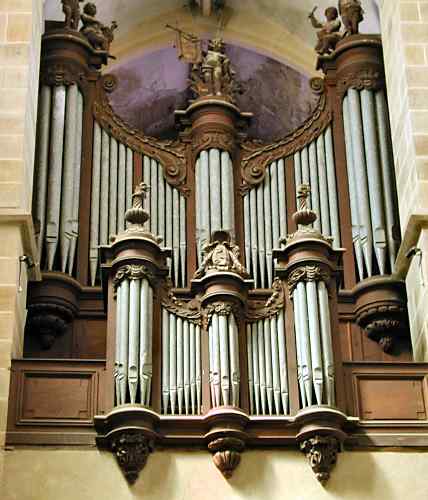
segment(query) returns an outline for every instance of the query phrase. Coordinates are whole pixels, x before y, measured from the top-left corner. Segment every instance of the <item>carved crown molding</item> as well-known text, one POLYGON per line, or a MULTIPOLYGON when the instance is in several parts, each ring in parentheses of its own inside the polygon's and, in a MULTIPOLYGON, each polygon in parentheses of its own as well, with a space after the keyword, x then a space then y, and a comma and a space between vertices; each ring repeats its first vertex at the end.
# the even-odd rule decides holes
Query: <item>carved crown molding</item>
POLYGON ((308 265, 306 266, 301 266, 292 271, 287 280, 287 284, 289 292, 290 298, 292 298, 293 293, 298 283, 304 281, 304 282, 317 281, 324 281, 327 285, 330 279, 330 274, 319 266, 317 265, 308 265))
POLYGON ((149 281, 152 287, 154 287, 156 280, 155 276, 145 265, 139 264, 131 264, 120 267, 116 273, 113 279, 113 285, 115 292, 123 279, 136 280, 145 278, 149 281))
POLYGON ((285 298, 285 293, 283 283, 279 278, 275 278, 272 285, 272 294, 265 303, 261 305, 255 301, 250 302, 246 317, 246 321, 257 321, 257 320, 270 318, 276 316, 284 308, 285 298))
POLYGON ((188 191, 184 184, 186 181, 186 145, 179 140, 162 140, 147 136, 143 133, 131 127, 114 112, 108 100, 107 93, 111 93, 115 88, 117 84, 116 77, 110 74, 101 76, 98 86, 98 98, 95 102, 93 108, 94 116, 101 127, 117 140, 135 151, 151 157, 156 160, 161 164, 166 181, 173 186, 180 190, 183 194, 187 195, 188 191))
POLYGON ((383 73, 380 69, 370 68, 364 68, 346 75, 340 78, 337 83, 337 91, 340 96, 343 96, 349 89, 364 90, 379 90, 385 87, 385 78, 383 73))
POLYGON ((332 118, 332 111, 328 103, 324 82, 321 78, 316 78, 311 80, 310 84, 314 92, 320 96, 316 108, 311 117, 307 119, 305 123, 293 132, 276 142, 268 144, 263 144, 254 140, 244 140, 241 144, 242 152, 241 169, 241 173, 243 181, 243 193, 247 190, 261 183, 265 176, 266 169, 268 165, 277 160, 291 155, 298 151, 318 137, 319 137, 331 122, 332 118))

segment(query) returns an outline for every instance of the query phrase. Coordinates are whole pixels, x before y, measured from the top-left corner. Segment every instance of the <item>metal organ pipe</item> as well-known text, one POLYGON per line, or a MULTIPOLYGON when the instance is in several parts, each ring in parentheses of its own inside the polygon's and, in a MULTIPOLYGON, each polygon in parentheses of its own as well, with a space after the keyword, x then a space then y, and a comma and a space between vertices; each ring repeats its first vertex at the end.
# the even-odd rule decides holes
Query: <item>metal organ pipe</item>
POLYGON ((201 261, 201 251, 205 242, 209 241, 213 232, 222 229, 230 232, 233 236, 235 232, 234 209, 234 194, 233 167, 231 158, 229 152, 221 151, 215 147, 211 149, 201 151, 196 162, 195 177, 196 175, 196 233, 198 260, 199 264, 201 261))
POLYGON ((162 311, 162 413, 175 415, 178 408, 178 415, 191 415, 200 414, 201 410, 202 373, 201 369, 200 332, 200 327, 189 320, 170 312, 163 306, 162 311))
POLYGON ((288 386, 284 318, 282 311, 274 316, 248 323, 246 328, 248 361, 250 413, 257 415, 288 415, 288 386))
POLYGON ((253 188, 244 195, 244 223, 245 251, 247 267, 255 282, 255 287, 269 288, 273 280, 273 266, 272 251, 279 246, 279 239, 285 237, 287 233, 286 213, 285 170, 284 160, 281 159, 267 167, 265 178, 261 184, 253 188))
POLYGON ((394 229, 398 224, 394 186, 394 173, 391 161, 391 148, 387 109, 384 91, 363 90, 349 89, 343 101, 343 113, 345 129, 345 142, 346 146, 354 246, 356 254, 359 280, 374 274, 392 272, 399 244, 399 240, 394 229), (365 270, 362 264, 361 252, 363 256, 365 270))
POLYGON ((294 168, 296 184, 296 192, 301 183, 309 184, 311 187, 311 198, 308 200, 309 204, 315 212, 319 216, 313 225, 324 235, 333 237, 333 244, 335 248, 340 248, 340 234, 338 201, 334 157, 333 145, 331 125, 322 134, 299 152, 294 154, 294 168))

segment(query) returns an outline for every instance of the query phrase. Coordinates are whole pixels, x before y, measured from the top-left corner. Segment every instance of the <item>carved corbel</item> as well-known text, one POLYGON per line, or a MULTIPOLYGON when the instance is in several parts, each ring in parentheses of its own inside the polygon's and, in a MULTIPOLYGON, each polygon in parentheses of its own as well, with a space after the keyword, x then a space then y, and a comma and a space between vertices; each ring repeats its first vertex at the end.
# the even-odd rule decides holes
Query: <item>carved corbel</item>
POLYGON ((26 330, 38 338, 42 349, 49 350, 53 345, 57 338, 65 334, 74 317, 73 313, 69 308, 55 304, 39 302, 28 306, 28 313, 27 317, 26 330))
POLYGON ((126 479, 130 484, 134 484, 138 478, 139 474, 146 464, 149 454, 154 451, 154 441, 146 436, 140 431, 134 431, 129 430, 115 434, 111 441, 111 450, 115 455, 117 462, 123 473, 126 479))
POLYGON ((327 482, 330 477, 330 474, 337 461, 337 456, 339 449, 339 443, 336 437, 330 436, 316 435, 305 440, 300 443, 300 449, 305 454, 316 477, 323 485, 327 482))
POLYGON ((241 439, 234 437, 220 437, 208 443, 208 449, 213 455, 213 461, 215 465, 227 480, 232 477, 233 473, 240 463, 241 457, 241 452, 243 452, 245 447, 245 442, 241 439))

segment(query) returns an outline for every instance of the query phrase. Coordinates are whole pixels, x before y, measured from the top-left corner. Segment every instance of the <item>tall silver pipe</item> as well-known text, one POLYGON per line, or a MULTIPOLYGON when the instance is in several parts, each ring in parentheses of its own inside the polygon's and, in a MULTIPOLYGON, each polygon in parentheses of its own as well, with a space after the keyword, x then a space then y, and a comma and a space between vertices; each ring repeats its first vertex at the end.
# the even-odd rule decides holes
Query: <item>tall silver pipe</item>
POLYGON ((376 113, 374 91, 363 89, 360 94, 361 98, 364 141, 367 166, 367 170, 368 186, 370 198, 370 209, 372 225, 374 246, 380 273, 384 275, 385 271, 387 254, 387 244, 383 203, 383 191, 381 169, 379 158, 379 147, 377 133, 376 113))
POLYGON ((147 279, 141 279, 140 301, 141 299, 140 307, 140 380, 141 404, 148 406, 150 404, 150 400, 152 373, 152 336, 153 314, 153 292, 147 279))
POLYGON ((137 393, 139 369, 139 343, 140 321, 140 280, 135 279, 130 281, 130 301, 129 308, 130 312, 129 323, 129 353, 128 376, 128 381, 130 397, 130 403, 135 405, 137 393))
POLYGON ((166 235, 165 228, 165 217, 166 213, 165 198, 165 181, 162 170, 160 166, 157 167, 159 168, 158 175, 158 183, 157 187, 158 193, 157 192, 158 200, 158 205, 157 209, 158 217, 158 234, 162 239, 163 244, 165 244, 165 239, 166 235))
POLYGON ((229 153, 223 150, 221 153, 221 228, 228 231, 233 234, 234 224, 234 207, 233 198, 234 194, 233 185, 233 173, 231 161, 229 153))
POLYGON ((253 366, 252 341, 252 335, 251 324, 247 322, 246 329, 247 352, 248 374, 248 384, 250 407, 250 414, 254 414, 255 410, 254 399, 254 389, 253 366))
POLYGON ((221 391, 220 387, 221 369, 220 362, 221 362, 219 330, 219 317, 215 312, 212 317, 212 325, 213 359, 213 378, 214 398, 215 406, 221 406, 221 391))
POLYGON ((300 345, 302 364, 302 376, 306 399, 308 406, 312 406, 312 391, 313 387, 312 376, 312 366, 311 353, 310 336, 308 320, 308 308, 305 283, 300 281, 297 285, 298 290, 299 308, 300 313, 299 316, 299 321, 298 330, 300 333, 300 345))
POLYGON ((260 279, 258 269, 258 235, 259 229, 254 221, 257 221, 257 200, 256 189, 251 189, 249 194, 250 200, 250 213, 251 217, 252 225, 251 238, 252 267, 253 271, 253 277, 255 286, 257 289, 260 285, 260 279))
POLYGON ((176 188, 172 188, 173 208, 173 257, 174 279, 175 286, 179 286, 179 274, 180 252, 180 217, 179 194, 176 188))
POLYGON ((346 155, 348 171, 348 181, 350 197, 352 231, 352 234, 355 254, 356 258, 358 275, 360 280, 364 279, 364 260, 360 236, 361 225, 360 222, 359 203, 356 182, 356 176, 354 163, 353 142, 350 121, 348 96, 345 96, 343 103, 343 114, 345 134, 346 155))
POLYGON ((294 155, 294 167, 295 179, 296 197, 298 193, 298 188, 302 183, 302 169, 300 152, 296 152, 294 155))
POLYGON ((323 369, 321 345, 320 322, 318 303, 317 286, 315 281, 308 281, 306 284, 306 288, 308 312, 309 333, 312 367, 312 375, 313 383, 317 404, 322 404, 323 386, 323 369))
POLYGON ((276 321, 277 321, 278 341, 278 351, 280 374, 281 400, 284 414, 288 414, 289 389, 288 387, 287 362, 285 336, 284 316, 284 312, 281 310, 278 315, 276 321))
POLYGON ((117 234, 117 204, 118 192, 117 194, 118 186, 118 173, 117 169, 118 165, 118 144, 116 140, 112 136, 110 139, 110 166, 109 185, 110 183, 109 192, 109 226, 108 235, 110 240, 110 236, 117 234))
POLYGON ((273 249, 279 248, 280 230, 279 203, 278 167, 277 162, 273 162, 270 167, 270 175, 271 209, 272 231, 272 245, 273 249))
POLYGON ((395 262, 399 247, 399 239, 396 234, 399 225, 398 220, 395 193, 395 178, 393 161, 391 157, 391 149, 389 126, 387 105, 384 90, 380 90, 375 93, 376 105, 376 111, 378 130, 382 178, 385 208, 386 229, 388 245, 388 254, 391 272, 394 268, 395 262))
POLYGON ((94 122, 93 142, 92 173, 91 202, 90 242, 90 267, 91 283, 94 287, 96 279, 98 264, 98 249, 99 241, 100 219, 100 195, 101 173, 101 129, 98 123, 94 122))
MULTIPOLYGON (((310 172, 309 157, 309 153, 308 148, 306 145, 301 151, 301 155, 302 177, 302 183, 310 185, 310 172)), ((312 208, 312 203, 311 205, 312 200, 311 199, 307 201, 311 204, 310 208, 312 208)))
POLYGON ((272 364, 272 347, 271 343, 270 320, 267 318, 263 320, 264 338, 265 359, 266 381, 267 404, 268 406, 269 415, 273 415, 273 387, 272 364))
POLYGON ((257 323, 258 349, 259 368, 260 386, 261 405, 263 414, 266 414, 267 408, 266 404, 267 400, 266 381, 266 364, 265 360, 264 337, 264 329, 263 320, 259 320, 257 323))
POLYGON ((273 392, 274 406, 274 411, 277 415, 281 415, 281 394, 280 371, 279 353, 278 344, 279 331, 278 330, 278 317, 272 317, 266 320, 270 323, 270 337, 271 347, 272 369, 273 392))
POLYGON ((211 321, 208 327, 209 354, 209 380, 211 397, 211 401, 212 407, 216 407, 216 402, 214 388, 214 380, 213 376, 214 366, 214 354, 213 331, 213 326, 211 321))
POLYGON ((252 355, 253 365, 254 387, 255 412, 258 416, 260 413, 260 380, 259 369, 258 346, 258 326, 256 321, 251 326, 252 355))
POLYGON ((186 286, 186 230, 186 203, 185 199, 183 195, 179 194, 180 219, 179 236, 180 260, 180 283, 182 287, 186 286))
POLYGON ((63 85, 53 87, 52 106, 51 137, 50 140, 50 163, 48 173, 48 184, 46 238, 46 243, 47 265, 48 270, 52 270, 54 263, 58 242, 59 234, 61 195, 62 175, 64 140, 66 89, 63 85))
POLYGON ((293 293, 294 321, 294 325, 296 341, 297 367, 297 375, 300 395, 301 403, 303 408, 307 406, 306 401, 305 387, 303 379, 303 368, 302 341, 302 330, 301 326, 302 322, 302 316, 300 310, 300 306, 301 302, 300 297, 301 290, 297 286, 293 293))
POLYGON ((117 228, 118 232, 124 231, 125 227, 125 221, 124 217, 126 209, 126 147, 121 143, 119 143, 118 150, 118 184, 117 207, 117 228))
POLYGON ((72 204, 71 232, 71 237, 68 266, 68 271, 71 276, 72 274, 74 265, 77 242, 79 231, 79 213, 80 191, 80 185, 82 150, 83 113, 83 97, 80 91, 78 91, 77 108, 76 133, 76 143, 74 163, 73 203, 72 204))
POLYGON ((371 220, 367 172, 364 143, 362 118, 361 113, 360 96, 358 91, 354 89, 349 89, 348 94, 349 110, 352 138, 353 143, 354 163, 356 178, 356 184, 358 195, 361 217, 360 238, 367 270, 368 276, 372 275, 373 248, 372 227, 371 220))
POLYGON ((221 176, 220 153, 218 149, 214 148, 209 150, 209 178, 210 200, 210 210, 211 228, 211 232, 221 229, 222 222, 221 195, 221 176))
POLYGON ((228 318, 229 346, 230 360, 231 386, 232 396, 232 405, 239 408, 240 392, 240 378, 239 355, 239 348, 238 329, 234 315, 230 314, 228 318))
POLYGON ((201 180, 201 166, 200 159, 198 158, 195 165, 195 191, 196 215, 196 228, 195 235, 197 255, 197 260, 199 266, 202 261, 202 244, 204 235, 202 211, 203 207, 202 183, 201 180))
POLYGON ((61 206, 60 213, 60 240, 61 272, 66 272, 70 246, 72 235, 71 227, 73 195, 73 191, 75 168, 76 135, 78 88, 76 84, 69 86, 66 92, 65 120, 64 131, 64 150, 62 180, 62 187, 56 185, 56 189, 60 191, 60 202, 61 206))
POLYGON ((37 145, 37 174, 34 180, 36 188, 36 194, 34 210, 36 239, 38 250, 39 259, 41 261, 43 244, 45 233, 45 222, 46 208, 49 150, 49 143, 51 108, 51 100, 52 96, 51 87, 44 85, 41 87, 39 109, 37 145))
POLYGON ((317 161, 316 146, 314 140, 309 146, 309 159, 311 194, 311 204, 314 211, 318 216, 314 223, 314 227, 321 232, 321 221, 320 204, 319 185, 318 181, 319 177, 317 161))
POLYGON ((158 192, 157 188, 158 184, 158 163, 153 159, 151 159, 150 166, 150 185, 151 187, 150 192, 151 196, 150 201, 150 213, 151 211, 150 226, 151 232, 156 235, 158 235, 158 192))
POLYGON ((190 371, 189 375, 190 381, 190 400, 191 414, 194 415, 196 414, 197 403, 196 396, 196 360, 197 356, 196 347, 196 337, 195 324, 190 322, 189 327, 189 353, 190 371))
POLYGON ((265 178, 263 185, 264 213, 265 221, 264 225, 265 231, 266 262, 268 282, 266 285, 270 287, 273 280, 273 269, 272 246, 272 227, 273 223, 272 219, 271 202, 271 187, 270 168, 267 168, 265 178))
POLYGON ((219 315, 218 322, 219 334, 220 356, 220 379, 222 400, 224 405, 229 405, 230 381, 229 349, 228 328, 228 319, 226 315, 219 315))
POLYGON ((183 351, 184 353, 183 344, 183 322, 182 318, 178 317, 176 318, 177 332, 177 390, 178 407, 179 415, 181 415, 183 411, 184 393, 184 368, 183 351))
POLYGON ((190 384, 190 340, 189 323, 187 320, 183 320, 183 349, 184 367, 183 371, 184 377, 184 407, 186 415, 190 415, 190 391, 191 393, 190 384))
POLYGON ((175 413, 177 398, 177 336, 176 319, 175 314, 169 313, 169 380, 170 396, 171 414, 174 415, 175 413))
POLYGON ((169 326, 168 311, 164 308, 162 308, 162 395, 163 413, 166 414, 168 413, 168 409, 170 394, 170 376, 169 372, 170 364, 169 366, 170 352, 169 326))
POLYGON ((266 261, 265 238, 265 233, 264 228, 265 224, 264 203, 263 185, 259 185, 256 189, 257 193, 257 217, 256 221, 258 234, 258 249, 260 269, 260 283, 262 288, 266 288, 266 261))
POLYGON ((115 359, 113 375, 114 375, 115 387, 115 393, 117 406, 121 404, 120 399, 119 370, 120 360, 120 352, 121 338, 126 333, 121 331, 121 316, 123 315, 122 302, 122 297, 121 288, 122 284, 119 284, 117 289, 116 302, 116 327, 115 350, 115 359))
POLYGON ((110 152, 110 140, 106 131, 102 128, 101 139, 101 187, 99 195, 100 197, 100 233, 99 244, 104 245, 108 244, 109 216, 109 174, 110 152))
POLYGON ((201 354, 201 335, 200 326, 196 325, 195 329, 196 345, 196 385, 197 407, 197 414, 200 414, 201 410, 202 388, 202 377, 201 354))
POLYGON ((127 147, 126 150, 126 211, 130 208, 132 204, 133 180, 133 151, 127 147))
POLYGON ((201 247, 206 242, 210 240, 210 236, 213 229, 211 226, 210 208, 212 203, 211 200, 212 192, 210 186, 210 168, 208 155, 208 151, 202 151, 200 155, 199 183, 200 187, 200 193, 201 203, 200 207, 201 215, 201 228, 200 232, 201 247))
POLYGON ((335 375, 333 351, 332 341, 330 316, 328 292, 324 281, 317 282, 320 317, 321 337, 323 360, 323 367, 325 387, 326 387, 327 404, 331 406, 335 406, 335 375))
POLYGON ((121 301, 122 305, 120 317, 120 347, 119 370, 119 404, 126 404, 126 397, 128 381, 128 362, 129 340, 129 325, 130 303, 130 282, 126 279, 121 282, 121 301))
POLYGON ((335 248, 339 248, 341 245, 338 201, 334 154, 332 132, 331 126, 329 126, 324 133, 324 138, 326 157, 327 179, 329 198, 330 219, 331 231, 333 238, 333 244, 335 248))
POLYGON ((280 159, 277 163, 278 169, 278 190, 279 212, 279 223, 280 239, 287 237, 287 222, 286 199, 285 174, 285 166, 284 159, 280 159))
POLYGON ((250 208, 250 197, 248 192, 243 198, 244 206, 244 228, 245 250, 245 264, 247 269, 250 274, 254 274, 253 273, 251 262, 251 243, 252 233, 251 229, 250 208))
POLYGON ((320 136, 316 141, 317 153, 317 159, 319 182, 319 192, 321 228, 322 235, 331 236, 330 218, 329 197, 327 179, 327 173, 324 137, 320 136))
MULTIPOLYGON (((151 158, 144 155, 143 158, 143 181, 149 186, 151 186, 151 158)), ((148 228, 151 230, 152 209, 152 205, 151 201, 152 195, 151 190, 148 190, 146 197, 146 208, 150 215, 149 224, 148 228)))

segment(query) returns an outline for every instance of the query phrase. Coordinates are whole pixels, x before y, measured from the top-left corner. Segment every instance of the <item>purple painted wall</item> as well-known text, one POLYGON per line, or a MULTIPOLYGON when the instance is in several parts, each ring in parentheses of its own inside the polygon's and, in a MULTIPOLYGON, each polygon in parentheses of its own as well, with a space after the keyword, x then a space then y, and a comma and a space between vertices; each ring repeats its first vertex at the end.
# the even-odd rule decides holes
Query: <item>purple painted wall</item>
MULTIPOLYGON (((249 111, 255 114, 248 134, 252 137, 267 141, 274 140, 286 135, 305 121, 313 109, 316 99, 309 87, 308 78, 295 70, 272 59, 249 50, 236 46, 227 45, 227 51, 238 78, 243 84, 245 91, 238 99, 238 104, 242 111, 249 111)), ((123 62, 111 71, 119 78, 118 89, 110 96, 111 104, 116 113, 132 126, 142 130, 147 134, 159 137, 171 137, 175 135, 173 110, 185 108, 187 100, 190 96, 187 90, 188 65, 177 60, 176 49, 166 48, 158 51, 123 62)))

